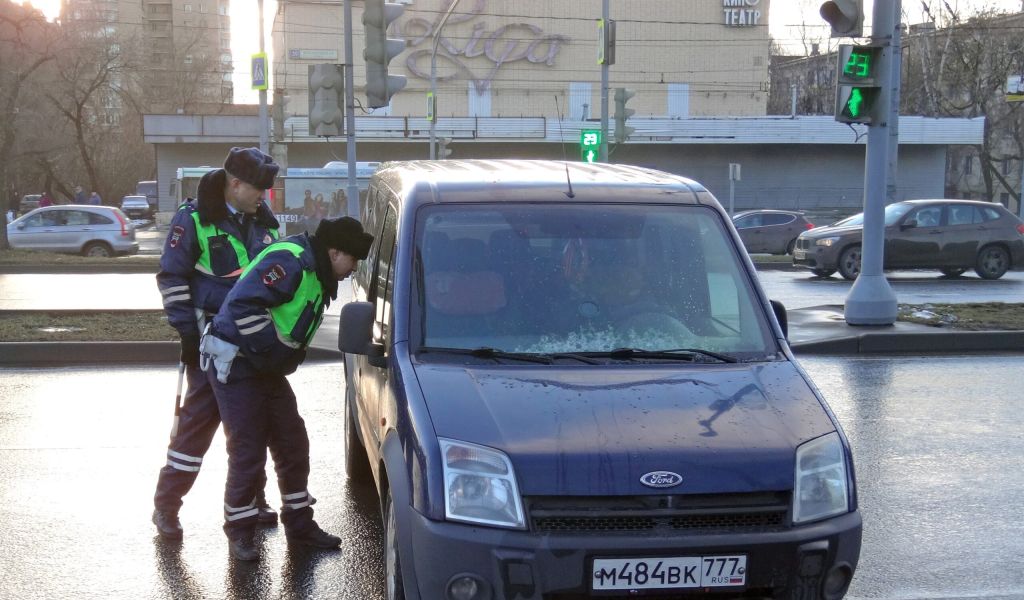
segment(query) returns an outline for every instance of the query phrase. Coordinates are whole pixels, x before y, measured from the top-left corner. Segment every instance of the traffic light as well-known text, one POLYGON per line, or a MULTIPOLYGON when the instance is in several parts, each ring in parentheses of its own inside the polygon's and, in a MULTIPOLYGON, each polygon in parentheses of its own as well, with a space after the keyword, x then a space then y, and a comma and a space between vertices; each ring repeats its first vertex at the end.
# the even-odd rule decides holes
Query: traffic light
POLYGON ((838 53, 835 119, 839 122, 869 124, 878 121, 882 107, 880 102, 881 80, 879 69, 881 65, 881 47, 873 45, 860 46, 844 44, 839 46, 838 53))
POLYGON ((392 96, 406 86, 405 76, 388 75, 388 63, 405 49, 405 40, 387 38, 388 25, 402 14, 404 7, 398 4, 386 2, 382 0, 366 0, 362 20, 364 26, 365 46, 363 55, 366 63, 366 85, 367 105, 372 108, 387 107, 392 96))
POLYGON ((831 37, 862 37, 864 16, 863 5, 863 0, 830 0, 821 4, 819 11, 821 16, 831 27, 831 37))
POLYGON ((580 144, 581 158, 585 162, 594 163, 598 161, 600 155, 601 137, 601 130, 581 130, 580 144))
POLYGON ((627 119, 635 113, 635 110, 626 108, 626 104, 630 99, 636 95, 635 91, 625 88, 617 88, 614 95, 615 103, 615 131, 614 136, 616 143, 624 143, 635 130, 634 128, 626 126, 627 119))
POLYGON ((344 84, 343 65, 329 64, 308 65, 308 74, 309 134, 313 136, 339 136, 344 134, 344 84))
POLYGON ((438 139, 439 148, 438 146, 437 159, 444 159, 451 155, 452 151, 449 146, 452 140, 451 138, 442 137, 438 139))

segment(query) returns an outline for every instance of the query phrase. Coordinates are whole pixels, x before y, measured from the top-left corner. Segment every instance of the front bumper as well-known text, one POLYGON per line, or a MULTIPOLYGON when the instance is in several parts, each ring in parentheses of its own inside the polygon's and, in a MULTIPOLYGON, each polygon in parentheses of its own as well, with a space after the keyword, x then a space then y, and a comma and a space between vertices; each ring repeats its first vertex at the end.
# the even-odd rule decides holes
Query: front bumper
POLYGON ((821 270, 837 270, 837 257, 833 248, 814 245, 813 240, 806 249, 798 247, 794 250, 793 259, 793 264, 799 266, 821 270))
MULTIPOLYGON (((745 587, 708 590, 731 597, 745 591, 776 598, 821 598, 826 575, 835 568, 845 569, 852 578, 860 553, 862 520, 858 512, 782 531, 738 534, 673 535, 641 534, 541 534, 433 521, 410 509, 412 548, 402 548, 402 561, 412 561, 416 582, 405 581, 407 587, 416 585, 421 599, 442 600, 448 598, 446 591, 449 582, 457 575, 472 574, 489 586, 489 593, 478 596, 481 600, 523 599, 528 600, 548 600, 590 597, 593 558, 608 558, 731 555, 747 555, 747 578, 745 587)), ((641 594, 620 591, 605 598, 633 598, 641 594)), ((701 589, 676 590, 675 594, 701 592, 701 589)))

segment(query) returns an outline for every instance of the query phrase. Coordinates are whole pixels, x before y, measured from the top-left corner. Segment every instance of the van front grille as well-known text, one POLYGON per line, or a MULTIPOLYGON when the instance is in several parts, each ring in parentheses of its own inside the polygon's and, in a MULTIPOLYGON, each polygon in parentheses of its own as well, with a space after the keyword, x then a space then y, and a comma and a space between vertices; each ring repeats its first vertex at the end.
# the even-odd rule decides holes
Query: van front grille
POLYGON ((656 535, 765 532, 784 530, 788 524, 789 493, 769 493, 765 494, 730 494, 718 496, 656 496, 577 498, 531 497, 526 499, 532 530, 541 533, 620 533, 643 532, 656 535))

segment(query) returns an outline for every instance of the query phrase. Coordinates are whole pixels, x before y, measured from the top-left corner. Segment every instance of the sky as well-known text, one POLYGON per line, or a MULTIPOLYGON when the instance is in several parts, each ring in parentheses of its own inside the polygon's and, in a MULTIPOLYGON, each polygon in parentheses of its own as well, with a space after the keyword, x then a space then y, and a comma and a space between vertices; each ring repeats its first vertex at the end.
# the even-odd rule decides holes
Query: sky
MULTIPOLYGON (((818 13, 822 0, 773 0, 770 6, 769 34, 790 53, 801 54, 805 51, 801 39, 818 39, 828 43, 828 31, 818 13), (809 26, 803 35, 802 23, 809 26)), ((233 0, 231 4, 232 40, 232 52, 235 63, 234 85, 236 102, 254 103, 258 101, 258 92, 252 91, 249 70, 250 55, 258 51, 259 44, 256 0, 233 0)), ((944 0, 956 11, 969 15, 984 6, 1010 11, 1021 11, 1024 0, 944 0)), ((924 20, 921 0, 903 0, 902 5, 908 23, 918 23, 924 20)), ((48 18, 53 19, 59 16, 60 0, 24 0, 24 4, 32 4, 44 12, 48 18)), ((277 0, 265 0, 265 14, 266 48, 269 56, 273 56, 270 31, 271 27, 270 17, 276 13, 277 0)), ((945 3, 941 0, 922 0, 933 8, 933 14, 939 15, 939 7, 945 3)), ((872 0, 864 0, 868 7, 865 22, 866 30, 870 30, 872 0)))

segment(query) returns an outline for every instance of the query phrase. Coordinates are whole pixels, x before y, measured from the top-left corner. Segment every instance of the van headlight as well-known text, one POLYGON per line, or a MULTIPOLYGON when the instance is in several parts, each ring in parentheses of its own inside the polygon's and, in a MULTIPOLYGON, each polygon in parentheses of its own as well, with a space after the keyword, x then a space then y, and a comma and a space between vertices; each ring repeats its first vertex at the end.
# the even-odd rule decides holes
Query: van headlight
POLYGON ((803 523, 849 512, 849 488, 844 450, 838 434, 834 432, 805 443, 798 447, 796 453, 795 486, 793 501, 793 523, 803 523))
POLYGON ((833 237, 829 237, 818 239, 814 242, 816 246, 821 246, 830 247, 838 241, 841 237, 835 236, 833 237))
POLYGON ((448 520, 510 528, 525 529, 521 500, 512 465, 507 455, 497 450, 473 444, 439 437, 443 463, 443 474, 445 486, 445 515, 448 520))

